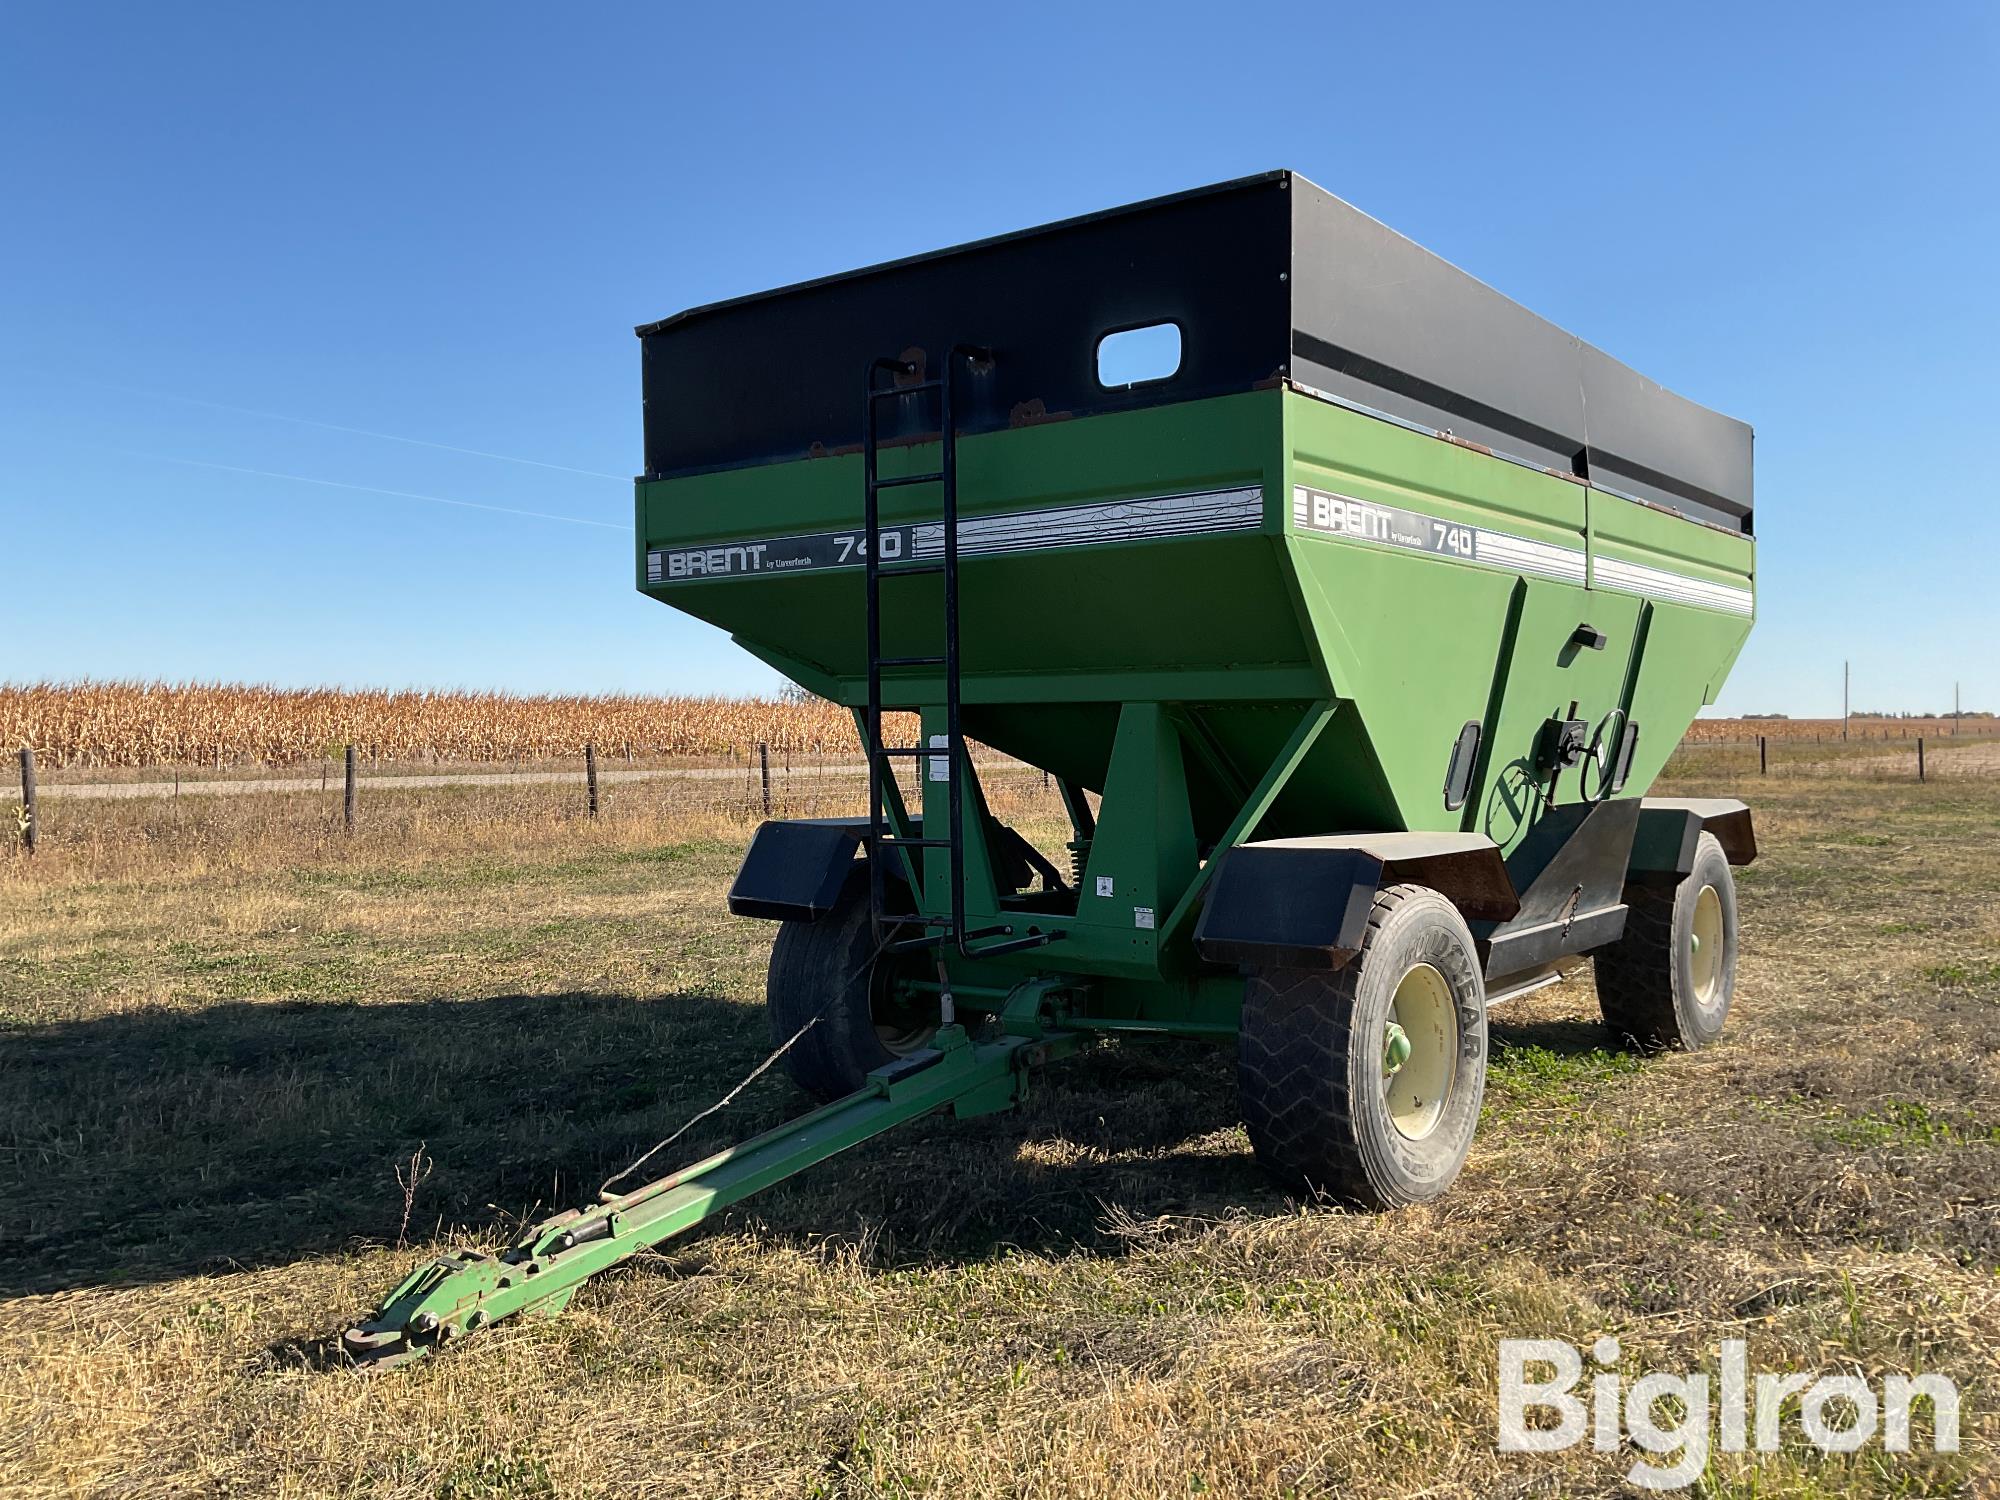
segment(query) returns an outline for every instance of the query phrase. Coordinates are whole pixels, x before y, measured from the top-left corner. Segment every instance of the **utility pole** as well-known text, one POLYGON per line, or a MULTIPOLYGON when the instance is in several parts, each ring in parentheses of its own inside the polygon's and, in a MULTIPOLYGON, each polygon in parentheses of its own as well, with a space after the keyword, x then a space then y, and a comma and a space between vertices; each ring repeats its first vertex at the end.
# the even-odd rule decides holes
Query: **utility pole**
POLYGON ((1850 712, 1850 662, 1843 661, 1843 723, 1842 738, 1844 742, 1848 737, 1848 732, 1850 712))
POLYGON ((1954 723, 1953 734, 1955 738, 1958 734, 1961 709, 1960 704, 1960 683, 1954 682, 1954 723))

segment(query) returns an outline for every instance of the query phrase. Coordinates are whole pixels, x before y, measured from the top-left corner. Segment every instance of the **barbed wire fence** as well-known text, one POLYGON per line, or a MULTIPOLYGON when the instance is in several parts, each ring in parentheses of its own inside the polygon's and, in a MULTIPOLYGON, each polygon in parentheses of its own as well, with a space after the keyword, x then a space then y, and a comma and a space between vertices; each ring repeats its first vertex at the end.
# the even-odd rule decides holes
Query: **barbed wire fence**
MULTIPOLYGON (((80 768, 50 772, 29 746, 19 750, 20 800, 15 806, 16 846, 24 857, 64 839, 87 820, 85 805, 104 802, 192 805, 202 798, 269 805, 276 798, 292 822, 344 832, 417 827, 447 818, 517 818, 526 822, 643 817, 662 822, 753 822, 761 818, 855 816, 866 812, 866 764, 858 750, 795 749, 760 739, 727 756, 665 757, 637 753, 628 743, 607 752, 590 743, 573 756, 454 768, 434 762, 376 762, 364 745, 343 746, 317 764, 218 776, 209 767, 141 768, 118 776, 80 768)), ((1756 778, 1835 778, 1918 783, 2000 778, 2000 725, 1986 722, 1957 734, 1898 733, 1893 726, 1870 726, 1845 738, 1795 733, 1689 737, 1675 747, 1662 776, 1667 784, 1741 784, 1756 778)), ((984 790, 1004 816, 1064 816, 1059 793, 1045 772, 980 745, 969 747, 984 790)), ((921 805, 920 762, 895 767, 908 806, 921 805)))

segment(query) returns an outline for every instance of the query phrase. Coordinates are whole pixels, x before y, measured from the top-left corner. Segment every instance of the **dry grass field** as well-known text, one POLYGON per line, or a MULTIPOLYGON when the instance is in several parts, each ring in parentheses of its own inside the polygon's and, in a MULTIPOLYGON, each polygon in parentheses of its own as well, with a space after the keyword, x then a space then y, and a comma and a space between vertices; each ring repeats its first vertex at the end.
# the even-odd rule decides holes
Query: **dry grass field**
MULTIPOLYGON (((1439 1205, 1381 1218, 1294 1203, 1258 1177, 1235 1117, 1230 1057, 1195 1046, 1106 1046, 1062 1066, 1022 1114, 911 1126, 746 1205, 713 1228, 588 1286, 559 1319, 502 1325, 429 1364, 371 1379, 328 1364, 328 1339, 422 1256, 578 1199, 762 1057, 761 978, 769 928, 727 916, 721 899, 750 823, 623 791, 593 823, 559 787, 399 792, 345 839, 310 796, 70 804, 37 861, 0 856, 0 1494, 60 1496, 1142 1496, 1616 1493, 1631 1454, 1500 1455, 1494 1451, 1495 1344, 1503 1336, 1620 1337, 1625 1370, 1714 1368, 1719 1339, 1747 1338, 1753 1369, 1946 1372, 1965 1393, 1961 1453, 1823 1457, 1797 1437, 1763 1462, 1716 1455, 1700 1492, 1736 1496, 1994 1493, 2000 1472, 2000 779, 1891 780, 1834 774, 1727 781, 1695 766, 1672 789, 1742 794, 1757 805, 1765 855, 1741 876, 1746 949, 1730 1033, 1717 1050, 1641 1061, 1608 1049, 1586 978, 1498 1010, 1487 1112, 1464 1179, 1439 1205)), ((686 1142, 689 1155, 788 1117, 802 1101, 772 1076, 686 1142)), ((1003 807, 1034 820, 1049 810, 1024 780, 1003 807)))

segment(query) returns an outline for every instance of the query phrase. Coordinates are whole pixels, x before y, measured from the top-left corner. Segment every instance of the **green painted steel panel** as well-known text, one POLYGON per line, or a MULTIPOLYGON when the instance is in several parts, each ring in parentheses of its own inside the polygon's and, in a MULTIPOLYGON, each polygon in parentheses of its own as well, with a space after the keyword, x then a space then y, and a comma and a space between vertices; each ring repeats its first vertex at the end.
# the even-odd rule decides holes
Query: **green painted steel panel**
MULTIPOLYGON (((990 680, 1000 696, 1021 697, 1009 679, 1118 678, 1138 672, 1165 673, 1155 692, 1180 697, 1180 673, 1297 670, 1311 656, 1285 600, 1272 522, 1281 452, 1275 392, 1037 426, 962 440, 958 449, 962 532, 985 517, 1113 504, 1145 497, 1262 491, 1267 515, 1249 529, 1191 539, 1059 546, 967 558, 960 577, 965 702, 982 702, 990 680), (1237 602, 1227 611, 1191 613, 1185 601, 1221 590, 1237 602)), ((864 699, 863 574, 855 552, 850 566, 796 571, 752 571, 720 579, 647 584, 647 547, 700 548, 703 544, 858 530, 861 516, 861 459, 842 456, 640 484, 640 584, 647 592, 720 626, 764 654, 836 680, 834 696, 852 705, 864 699)), ((931 575, 884 583, 884 648, 910 656, 936 651, 941 639, 941 579, 931 575)), ((934 520, 940 503, 935 485, 885 491, 882 520, 889 527, 934 520)), ((932 444, 884 452, 884 476, 934 470, 938 449, 932 444)), ((905 676, 899 699, 912 705, 941 698, 935 679, 905 676)), ((1082 688, 1104 701, 1125 697, 1132 683, 1082 688)))
MULTIPOLYGON (((1535 809, 1531 757, 1544 719, 1575 711, 1595 724, 1623 708, 1641 727, 1631 795, 1644 789, 1700 705, 1712 700, 1752 624, 1755 545, 1748 539, 1291 390, 1269 390, 972 436, 960 444, 961 535, 1004 517, 1020 534, 962 554, 961 633, 967 728, 979 738, 1101 791, 1122 704, 1149 700, 1180 704, 1233 776, 1194 756, 1186 768, 1197 833, 1213 839, 1312 697, 1349 703, 1276 800, 1259 831, 1266 836, 1352 828, 1477 828, 1511 848, 1535 809), (1441 789, 1452 742, 1467 721, 1487 721, 1490 751, 1469 812, 1446 811, 1441 789), (1120 505, 1186 496, 1231 527, 1189 534, 1120 532, 1120 505), (1569 637, 1585 624, 1605 634, 1604 650, 1574 649, 1569 637), (1499 660, 1511 610, 1519 610, 1510 659, 1499 660), (1634 667, 1642 613, 1650 605, 1642 662, 1634 667)), ((853 705, 864 697, 861 567, 747 567, 742 544, 857 530, 862 477, 857 453, 640 484, 638 568, 645 592, 714 623, 810 687, 853 705), (648 554, 703 550, 724 576, 647 581, 648 554)), ((884 583, 884 649, 914 656, 939 647, 942 582, 933 575, 884 583)), ((936 515, 936 488, 913 485, 884 493, 884 526, 917 526, 936 515)), ((889 701, 918 706, 943 698, 936 673, 890 674, 889 701)), ((884 474, 921 473, 937 463, 934 443, 885 451, 884 474)))
MULTIPOLYGON (((1628 796, 1644 791, 1702 703, 1711 701, 1751 626, 1754 545, 1749 539, 1299 394, 1286 395, 1293 504, 1289 514, 1298 590, 1325 646, 1337 693, 1352 702, 1387 787, 1387 797, 1326 798, 1317 811, 1358 826, 1480 830, 1511 849, 1533 813, 1532 757, 1542 722, 1571 710, 1596 724, 1623 707, 1641 730, 1628 796), (1489 758, 1467 813, 1447 812, 1440 792, 1452 744, 1465 722, 1488 719, 1489 758), (1370 506, 1431 522, 1430 550, 1379 536, 1370 506), (1516 586, 1526 585, 1511 658, 1499 660, 1516 586), (1575 649, 1570 638, 1584 624, 1605 633, 1604 650, 1575 649), (1361 503, 1338 518, 1302 515, 1304 506, 1361 503), (1639 666, 1633 670, 1642 604, 1654 606, 1639 666), (1486 537, 1496 537, 1494 561, 1483 555, 1486 537), (1452 534, 1459 527, 1478 533, 1470 542, 1452 534)), ((1327 756, 1359 747, 1336 740, 1304 774, 1295 801, 1338 778, 1327 756)))

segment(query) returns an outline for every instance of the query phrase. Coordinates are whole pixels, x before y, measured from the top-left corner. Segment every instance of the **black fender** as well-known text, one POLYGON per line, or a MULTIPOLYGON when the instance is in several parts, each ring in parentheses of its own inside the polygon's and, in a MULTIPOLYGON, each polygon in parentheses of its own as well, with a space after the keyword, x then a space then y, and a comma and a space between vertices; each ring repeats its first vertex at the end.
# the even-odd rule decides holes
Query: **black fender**
POLYGON ((764 919, 817 921, 835 909, 859 864, 855 855, 867 836, 869 824, 865 817, 766 821, 753 836, 727 899, 731 914, 764 919))
POLYGON ((1758 851, 1750 809, 1739 800, 1720 798, 1662 798, 1644 797, 1628 866, 1628 880, 1640 884, 1675 884, 1690 872, 1701 832, 1714 833, 1732 867, 1754 862, 1758 851))
POLYGON ((1336 969, 1347 963, 1360 948, 1374 899, 1381 887, 1407 881, 1437 889, 1469 918, 1502 922, 1519 912, 1520 902, 1496 843, 1482 835, 1465 833, 1375 832, 1273 840, 1238 845, 1220 854, 1195 933, 1196 950, 1205 961, 1268 968, 1336 969))

